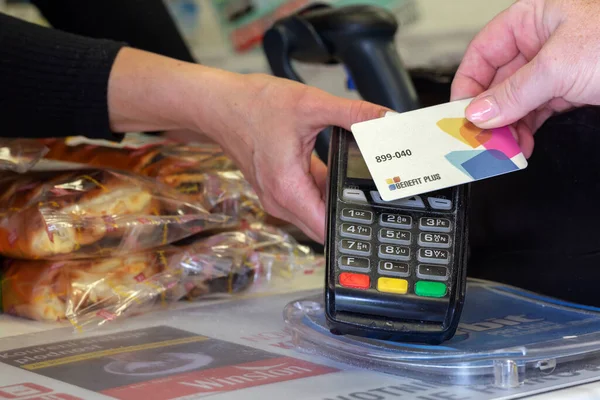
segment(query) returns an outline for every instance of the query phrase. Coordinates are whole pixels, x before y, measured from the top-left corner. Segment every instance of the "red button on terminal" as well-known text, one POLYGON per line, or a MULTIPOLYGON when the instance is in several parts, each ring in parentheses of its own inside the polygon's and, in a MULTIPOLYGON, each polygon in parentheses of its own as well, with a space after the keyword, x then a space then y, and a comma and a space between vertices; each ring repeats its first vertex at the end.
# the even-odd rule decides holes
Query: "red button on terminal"
POLYGON ((352 273, 345 272, 340 274, 339 281, 342 286, 350 288, 359 289, 368 289, 370 285, 370 277, 367 275, 352 273))

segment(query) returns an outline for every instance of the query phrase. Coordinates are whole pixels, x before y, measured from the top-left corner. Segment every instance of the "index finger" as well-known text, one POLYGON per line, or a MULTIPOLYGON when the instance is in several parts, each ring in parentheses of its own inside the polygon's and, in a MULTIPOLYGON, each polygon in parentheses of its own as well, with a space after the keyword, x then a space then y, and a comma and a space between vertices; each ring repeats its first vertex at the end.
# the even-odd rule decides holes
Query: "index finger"
POLYGON ((468 46, 464 56, 453 81, 451 91, 451 101, 465 98, 474 97, 486 90, 493 80, 498 68, 511 62, 520 53, 513 29, 514 19, 519 17, 513 5, 499 14, 486 25, 475 37, 468 46))

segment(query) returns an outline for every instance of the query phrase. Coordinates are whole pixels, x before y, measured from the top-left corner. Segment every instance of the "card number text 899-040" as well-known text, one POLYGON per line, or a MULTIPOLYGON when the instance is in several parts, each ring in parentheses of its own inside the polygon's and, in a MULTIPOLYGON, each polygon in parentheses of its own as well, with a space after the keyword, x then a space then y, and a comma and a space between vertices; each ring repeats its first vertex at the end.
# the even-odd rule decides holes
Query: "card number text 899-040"
POLYGON ((409 149, 405 149, 407 150, 397 151, 394 153, 389 153, 378 156, 375 157, 376 162, 379 163, 393 160, 394 159, 400 159, 400 158, 412 156, 412 151, 409 149))

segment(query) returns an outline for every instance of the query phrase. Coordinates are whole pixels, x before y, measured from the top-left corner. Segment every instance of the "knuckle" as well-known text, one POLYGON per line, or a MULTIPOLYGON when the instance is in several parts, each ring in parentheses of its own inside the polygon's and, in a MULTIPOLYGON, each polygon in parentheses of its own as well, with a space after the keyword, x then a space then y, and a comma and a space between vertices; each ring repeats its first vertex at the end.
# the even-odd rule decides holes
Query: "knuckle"
POLYGON ((564 94, 572 84, 573 77, 577 75, 573 68, 577 65, 582 65, 575 54, 567 52, 563 53, 568 60, 567 62, 558 62, 555 56, 546 52, 540 52, 536 58, 532 62, 532 77, 538 77, 537 82, 541 84, 551 85, 553 96, 560 96, 564 94))
POLYGON ((540 52, 536 58, 531 62, 532 74, 534 76, 539 76, 550 77, 554 76, 556 71, 556 67, 557 63, 550 57, 544 52, 540 52))
POLYGON ((504 96, 507 103, 514 106, 520 105, 522 100, 520 94, 520 90, 519 89, 520 85, 517 79, 509 79, 504 87, 504 96))
POLYGON ((362 118, 363 112, 367 103, 366 102, 361 100, 362 101, 357 101, 352 103, 350 110, 350 116, 352 121, 360 121, 362 118))
POLYGON ((308 117, 316 114, 322 111, 321 104, 319 97, 316 92, 312 88, 308 86, 303 85, 297 87, 295 95, 295 101, 297 110, 299 111, 302 117, 308 117))

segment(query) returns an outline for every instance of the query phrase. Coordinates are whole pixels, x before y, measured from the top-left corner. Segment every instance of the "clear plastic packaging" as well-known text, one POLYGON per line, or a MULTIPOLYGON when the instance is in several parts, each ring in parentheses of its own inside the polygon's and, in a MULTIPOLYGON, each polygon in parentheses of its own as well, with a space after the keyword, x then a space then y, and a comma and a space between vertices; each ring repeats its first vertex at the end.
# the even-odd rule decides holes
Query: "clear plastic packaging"
POLYGON ((50 150, 45 159, 85 164, 91 166, 129 171, 147 177, 155 179, 174 188, 186 197, 187 201, 200 205, 212 213, 221 213, 238 220, 253 222, 265 221, 266 216, 257 195, 230 158, 227 157, 218 145, 207 143, 186 145, 165 140, 149 142, 151 144, 125 144, 121 147, 88 140, 74 142, 67 139, 54 139, 44 141, 50 150))
POLYGON ((237 169, 231 159, 227 157, 218 145, 207 143, 186 145, 166 140, 147 139, 143 136, 134 136, 138 141, 131 140, 120 143, 112 143, 81 138, 67 138, 47 139, 40 141, 49 149, 44 158, 51 160, 78 163, 96 167, 111 168, 132 172, 146 176, 153 177, 167 176, 192 169, 197 172, 224 171, 237 169))
POLYGON ((292 302, 285 307, 284 320, 292 335, 294 344, 299 351, 326 357, 341 362, 387 373, 452 385, 490 385, 503 388, 514 388, 522 384, 526 379, 568 371, 574 365, 580 365, 600 359, 600 309, 582 306, 539 295, 507 285, 472 279, 468 284, 466 302, 457 334, 450 340, 438 346, 391 342, 351 336, 338 336, 331 334, 327 326, 324 311, 323 295, 319 294, 292 302))
POLYGON ((228 296, 249 290, 255 291, 267 291, 278 279, 293 280, 295 274, 303 274, 323 265, 321 258, 314 255, 310 249, 298 244, 283 232, 269 226, 255 224, 244 230, 231 231, 196 240, 181 246, 166 246, 159 249, 122 256, 81 260, 55 261, 7 260, 2 282, 3 304, 4 312, 17 316, 42 321, 69 321, 78 331, 91 330, 110 322, 152 310, 157 305, 168 306, 182 299, 192 300, 211 298, 222 295, 228 296))
POLYGON ((172 243, 203 231, 226 227, 230 218, 220 214, 212 214, 200 206, 187 202, 172 189, 153 180, 116 171, 100 169, 61 171, 36 171, 23 174, 7 173, 0 177, 0 254, 10 258, 27 259, 70 259, 122 254, 150 249, 172 243))
POLYGON ((22 173, 29 171, 34 166, 46 155, 49 149, 41 143, 32 139, 18 139, 0 138, 0 171, 12 171, 22 173))
POLYGON ((212 171, 214 172, 196 173, 190 172, 165 176, 161 181, 172 187, 189 201, 195 204, 201 204, 212 213, 222 214, 249 222, 260 222, 265 221, 266 215, 255 192, 249 183, 244 177, 240 171, 212 171))

